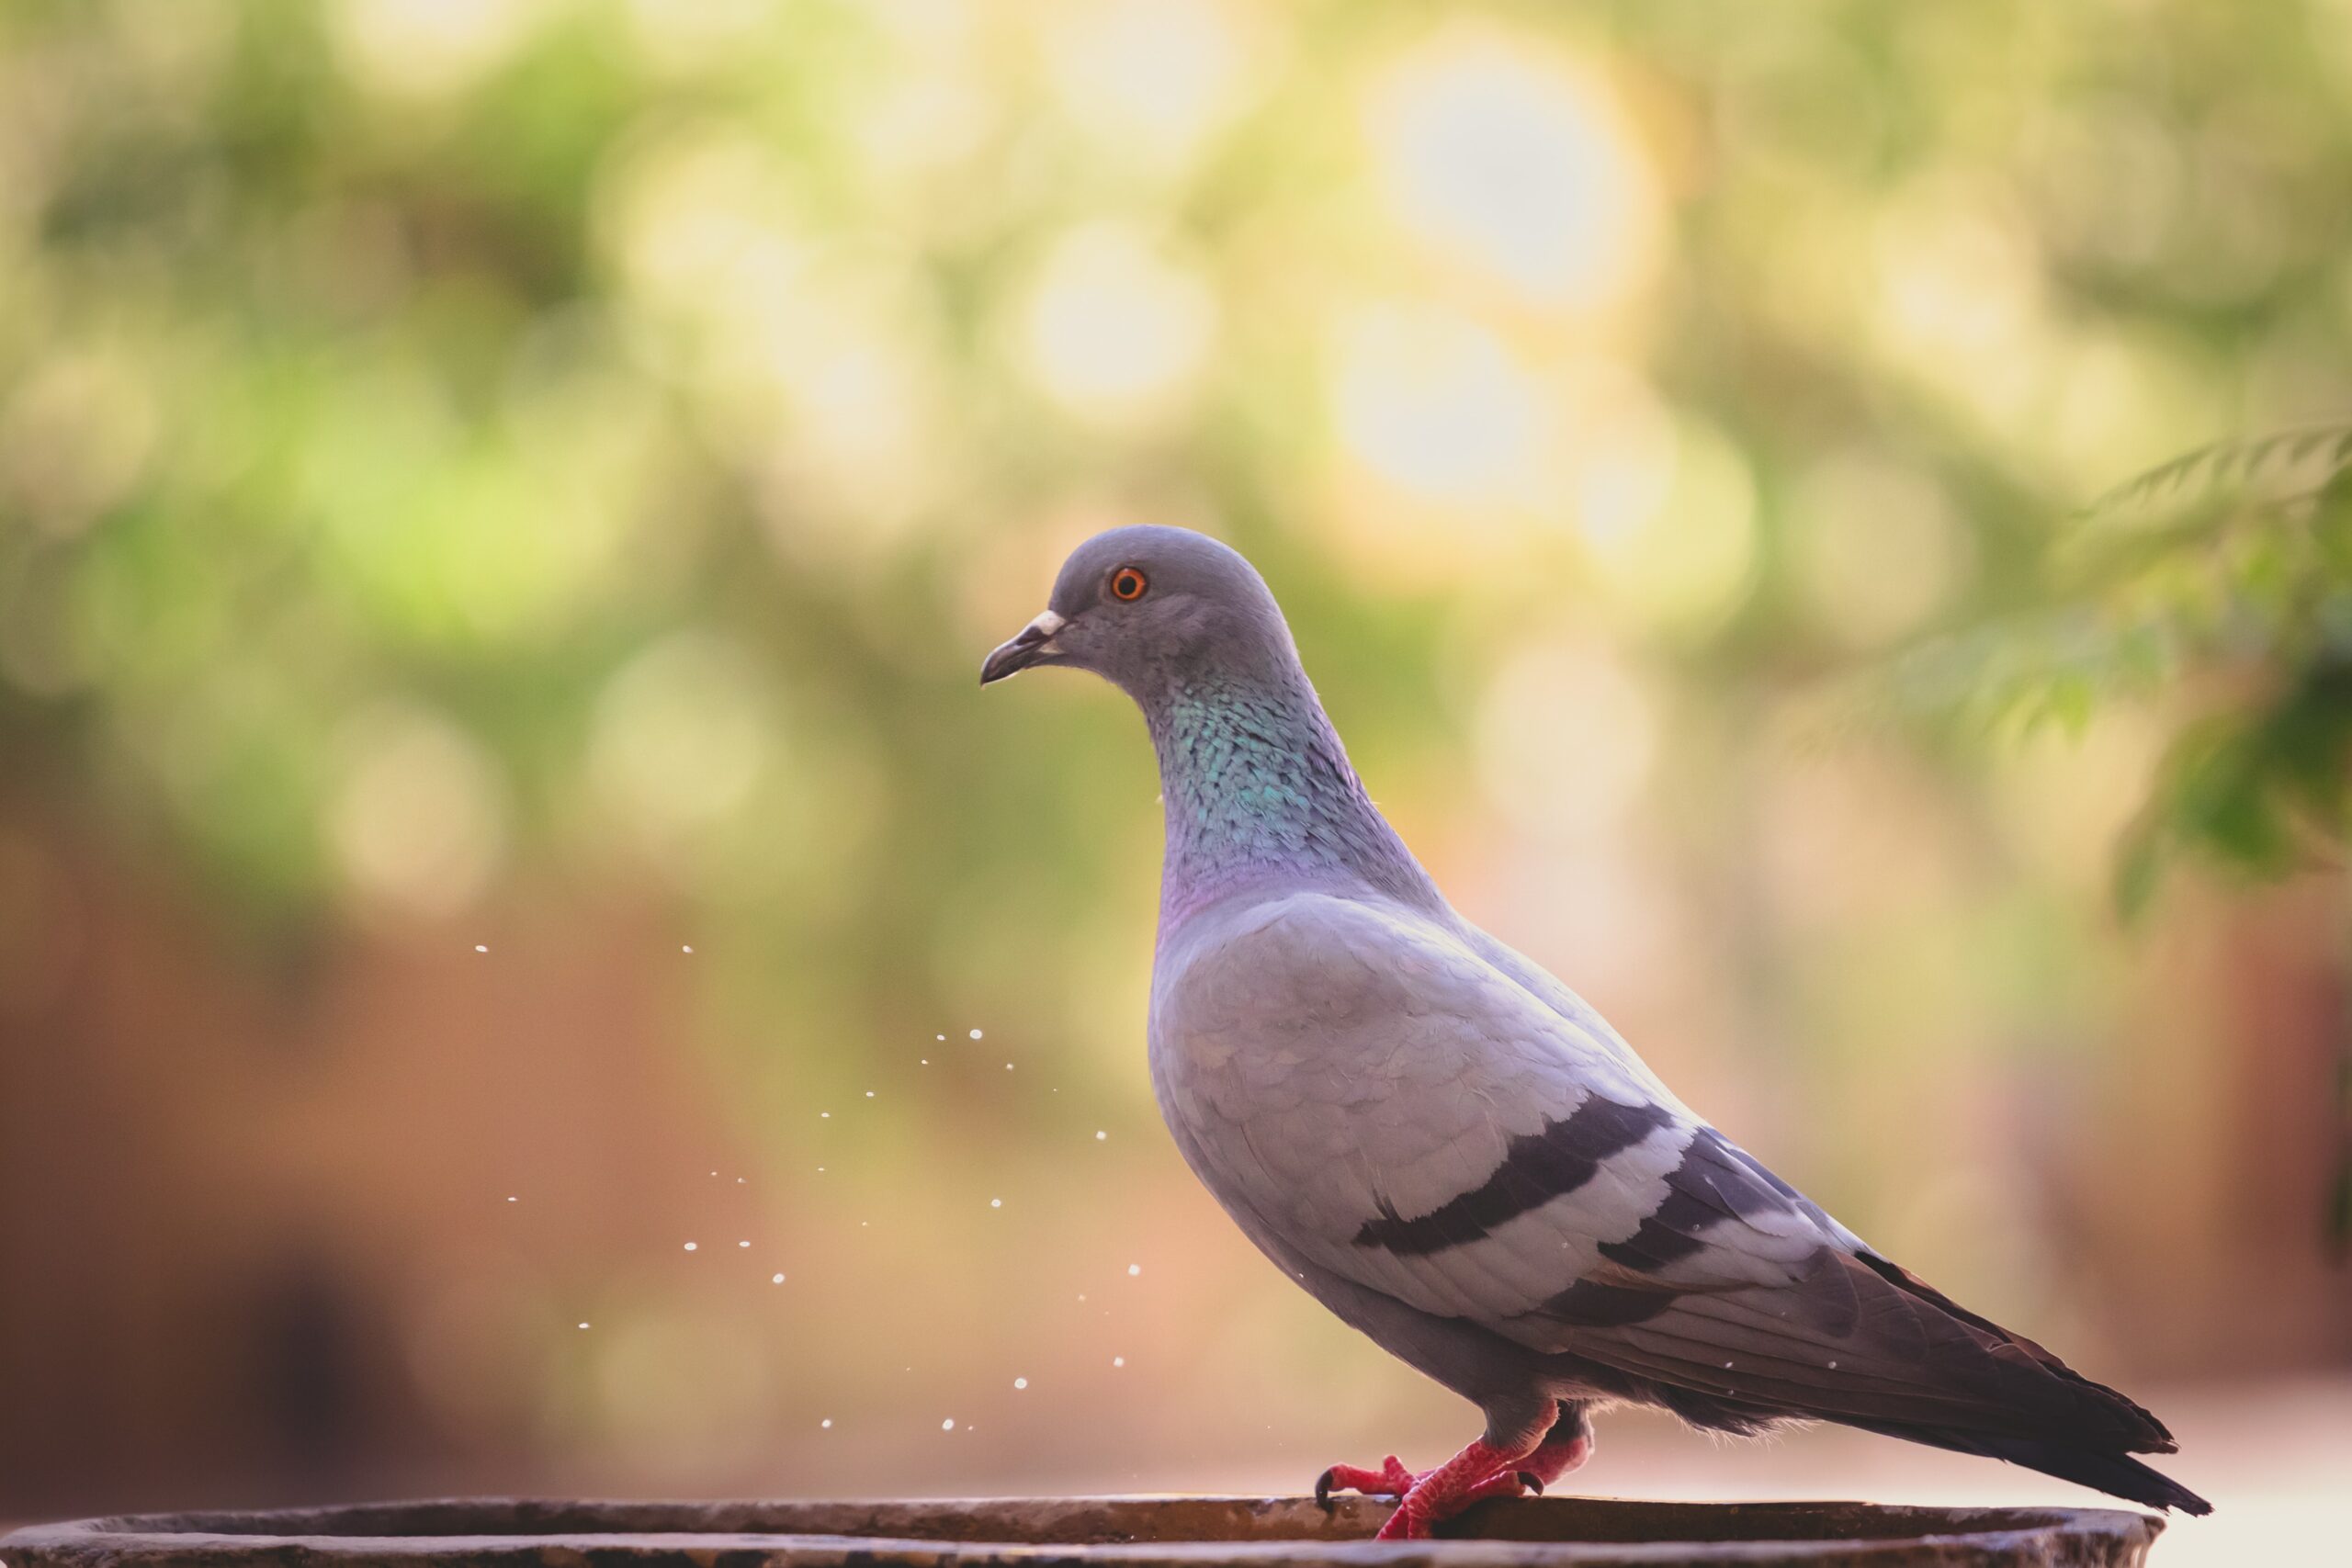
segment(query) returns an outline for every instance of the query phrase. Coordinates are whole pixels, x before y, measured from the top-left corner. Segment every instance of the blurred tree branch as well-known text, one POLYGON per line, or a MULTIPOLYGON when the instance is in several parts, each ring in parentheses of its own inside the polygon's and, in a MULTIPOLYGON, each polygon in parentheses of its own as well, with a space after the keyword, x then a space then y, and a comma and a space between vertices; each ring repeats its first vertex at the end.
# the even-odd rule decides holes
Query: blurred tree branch
MULTIPOLYGON (((2018 739, 2049 724, 2079 733, 2105 703, 2129 699, 2154 705, 2174 726, 2147 797, 2117 851, 2113 888, 2127 919, 2146 910, 2171 863, 2188 855, 2256 883, 2315 869, 2344 874, 2352 829, 2352 423, 2206 446, 2130 479, 2083 510, 2052 540, 2041 595, 2029 607, 1912 647, 1864 678, 1863 700, 1883 715, 2018 739)), ((2348 1018, 2330 1092, 2347 1125, 2326 1206, 2328 1238, 2340 1252, 2352 1243, 2352 1020, 2348 1018)))

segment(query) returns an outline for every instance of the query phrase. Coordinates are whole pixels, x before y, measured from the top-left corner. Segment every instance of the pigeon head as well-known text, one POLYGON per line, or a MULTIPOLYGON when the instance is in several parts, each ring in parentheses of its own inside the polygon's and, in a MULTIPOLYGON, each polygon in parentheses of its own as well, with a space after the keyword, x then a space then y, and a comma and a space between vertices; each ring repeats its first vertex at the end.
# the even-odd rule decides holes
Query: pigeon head
POLYGON ((1175 527, 1141 525, 1109 530, 1081 544, 1064 563, 1045 612, 987 657, 980 674, 983 685, 1035 665, 1067 665, 1093 671, 1125 690, 1143 711, 1159 758, 1167 833, 1162 885, 1162 923, 1177 920, 1243 886, 1272 877, 1374 889, 1415 908, 1443 909, 1442 897, 1371 801, 1306 678, 1283 615, 1260 575, 1239 553, 1204 536, 1175 527))
POLYGON ((980 673, 983 685, 1034 666, 1066 665, 1092 671, 1125 690, 1148 709, 1181 685, 1282 681, 1298 670, 1295 646, 1273 596, 1248 560, 1226 545, 1196 533, 1170 526, 1135 525, 1105 531, 1078 547, 1061 569, 1046 610, 1018 634, 989 654, 980 673))

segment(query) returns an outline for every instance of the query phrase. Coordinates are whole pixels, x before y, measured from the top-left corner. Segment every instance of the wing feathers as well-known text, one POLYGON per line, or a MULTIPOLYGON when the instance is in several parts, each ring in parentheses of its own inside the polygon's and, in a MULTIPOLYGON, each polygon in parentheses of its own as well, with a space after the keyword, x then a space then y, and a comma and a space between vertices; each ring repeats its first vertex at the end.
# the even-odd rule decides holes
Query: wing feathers
POLYGON ((1698 1128, 1679 1166, 1668 1177, 1666 1201, 1625 1241, 1602 1243, 1599 1250, 1603 1258, 1629 1268, 1656 1271, 1692 1256, 1706 1245, 1705 1232, 1725 1221, 1759 1224, 1794 1215, 1793 1205, 1735 1157, 1729 1145, 1711 1126, 1698 1128))
POLYGON ((1602 1163, 1675 1121, 1671 1113, 1652 1105, 1623 1103, 1591 1093, 1566 1118, 1546 1122, 1537 1132, 1510 1138, 1503 1158, 1483 1183, 1412 1219, 1400 1216, 1385 1195, 1375 1197, 1379 1217, 1364 1222, 1353 1238, 1358 1247, 1377 1247, 1402 1258, 1423 1256, 1483 1239, 1505 1223, 1581 1189, 1600 1172, 1602 1163))

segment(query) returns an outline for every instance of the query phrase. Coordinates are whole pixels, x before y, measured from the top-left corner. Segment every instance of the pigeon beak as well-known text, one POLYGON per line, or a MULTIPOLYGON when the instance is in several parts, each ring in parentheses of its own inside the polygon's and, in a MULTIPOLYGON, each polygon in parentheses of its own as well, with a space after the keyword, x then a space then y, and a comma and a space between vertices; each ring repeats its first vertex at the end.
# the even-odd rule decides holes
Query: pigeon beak
POLYGON ((1067 623, 1066 617, 1049 610, 1043 612, 1012 638, 996 648, 985 660, 979 678, 982 686, 1002 679, 1058 652, 1052 640, 1067 623))

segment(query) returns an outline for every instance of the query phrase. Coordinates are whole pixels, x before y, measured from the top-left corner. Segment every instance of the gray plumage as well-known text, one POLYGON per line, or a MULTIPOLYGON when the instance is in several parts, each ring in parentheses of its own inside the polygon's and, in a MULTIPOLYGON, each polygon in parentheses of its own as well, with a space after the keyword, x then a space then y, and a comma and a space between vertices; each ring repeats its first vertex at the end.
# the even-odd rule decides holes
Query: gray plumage
POLYGON ((2206 1512, 2203 1501, 2129 1456, 2173 1450, 2164 1427, 2123 1395, 2080 1377, 2039 1346, 1966 1311, 1884 1258, 1683 1105, 1580 997, 1456 913, 1372 804, 1309 685, 1274 600, 1248 562, 1223 545, 1179 529, 1134 526, 1098 536, 1069 557, 1044 615, 989 658, 984 682, 1035 664, 1074 664, 1112 679, 1144 710, 1161 767, 1168 835, 1148 1032, 1152 1083, 1183 1157, 1253 1243, 1340 1317, 1484 1411, 1487 1443, 1519 1451, 1565 1418, 1579 1432, 1589 1407, 1621 1400, 1663 1406, 1701 1427, 1748 1434, 1787 1418, 1816 1418, 2014 1461, 2154 1505, 2206 1512))

